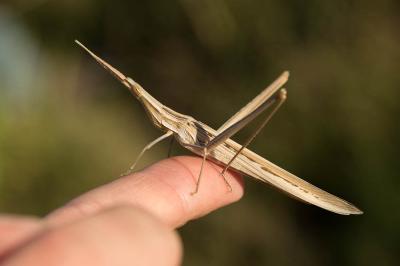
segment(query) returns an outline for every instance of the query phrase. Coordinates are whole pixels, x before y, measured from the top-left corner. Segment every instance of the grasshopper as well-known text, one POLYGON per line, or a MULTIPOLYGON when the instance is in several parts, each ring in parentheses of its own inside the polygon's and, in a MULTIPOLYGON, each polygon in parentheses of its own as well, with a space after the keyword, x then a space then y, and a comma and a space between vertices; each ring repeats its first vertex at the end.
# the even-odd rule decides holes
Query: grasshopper
POLYGON ((77 40, 76 43, 89 53, 96 61, 113 75, 128 88, 133 95, 141 102, 153 124, 165 133, 147 145, 138 156, 135 162, 129 169, 128 174, 132 171, 143 154, 154 145, 167 138, 173 136, 177 142, 187 149, 203 158, 195 188, 192 195, 198 192, 204 164, 207 159, 225 166, 221 174, 229 190, 233 189, 223 175, 229 168, 260 181, 271 185, 299 200, 322 208, 332 212, 345 215, 364 213, 352 204, 317 187, 288 172, 246 148, 285 100, 287 96, 287 90, 281 87, 288 81, 289 72, 285 71, 270 85, 216 130, 190 116, 179 113, 162 104, 152 96, 136 82, 119 71, 97 56, 77 40), (230 138, 231 137, 268 108, 271 110, 267 117, 256 130, 254 134, 241 146, 230 138))

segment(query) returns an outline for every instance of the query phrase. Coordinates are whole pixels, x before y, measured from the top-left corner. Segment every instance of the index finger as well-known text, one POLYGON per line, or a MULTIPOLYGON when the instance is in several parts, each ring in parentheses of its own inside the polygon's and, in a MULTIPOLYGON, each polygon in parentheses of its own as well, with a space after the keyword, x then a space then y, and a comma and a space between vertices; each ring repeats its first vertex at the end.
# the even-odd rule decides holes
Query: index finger
POLYGON ((228 171, 225 176, 232 188, 232 192, 229 191, 221 175, 222 167, 207 161, 204 165, 203 174, 198 194, 192 195, 199 173, 201 164, 201 159, 197 157, 179 156, 160 161, 141 171, 118 179, 110 183, 97 188, 84 194, 47 216, 47 220, 51 223, 64 223, 115 205, 124 205, 129 204, 146 210, 171 227, 174 228, 184 224, 188 221, 206 214, 220 207, 239 200, 243 194, 243 185, 241 177, 237 174, 228 171))

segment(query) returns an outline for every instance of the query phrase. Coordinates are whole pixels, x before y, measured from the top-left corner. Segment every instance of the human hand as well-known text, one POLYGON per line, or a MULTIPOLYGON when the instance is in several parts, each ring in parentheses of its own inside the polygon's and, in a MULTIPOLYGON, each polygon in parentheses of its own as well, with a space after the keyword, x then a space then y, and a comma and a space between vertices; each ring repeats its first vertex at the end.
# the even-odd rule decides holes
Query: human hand
POLYGON ((229 172, 225 175, 232 187, 232 192, 229 192, 220 174, 223 168, 209 162, 204 165, 203 175, 198 193, 192 196, 190 192, 194 190, 201 163, 201 158, 183 156, 170 158, 157 163, 141 171, 116 180, 86 193, 41 219, 37 218, 6 215, 0 215, 0 266, 23 265, 66 265, 180 265, 182 254, 181 242, 175 229, 189 221, 202 216, 218 208, 240 199, 243 193, 243 185, 240 176, 229 172))

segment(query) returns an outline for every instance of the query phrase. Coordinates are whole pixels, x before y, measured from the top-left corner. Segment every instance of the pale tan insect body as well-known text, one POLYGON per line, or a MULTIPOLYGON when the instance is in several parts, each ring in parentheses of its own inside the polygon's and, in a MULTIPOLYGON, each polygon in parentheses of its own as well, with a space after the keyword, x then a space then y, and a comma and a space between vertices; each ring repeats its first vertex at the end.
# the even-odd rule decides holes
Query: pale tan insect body
POLYGON ((339 214, 347 215, 352 214, 362 214, 362 211, 350 203, 323 190, 299 178, 246 148, 247 142, 244 147, 229 138, 271 104, 267 102, 278 91, 281 98, 275 98, 283 101, 286 97, 286 90, 281 88, 288 79, 289 73, 285 72, 249 103, 233 116, 217 130, 213 129, 189 116, 181 114, 165 106, 154 98, 136 82, 126 76, 97 56, 76 40, 76 42, 126 86, 143 105, 150 118, 155 125, 166 133, 148 145, 142 152, 139 157, 149 148, 161 140, 173 135, 180 144, 194 153, 223 165, 227 165, 237 171, 260 181, 270 184, 279 189, 300 200, 339 214))

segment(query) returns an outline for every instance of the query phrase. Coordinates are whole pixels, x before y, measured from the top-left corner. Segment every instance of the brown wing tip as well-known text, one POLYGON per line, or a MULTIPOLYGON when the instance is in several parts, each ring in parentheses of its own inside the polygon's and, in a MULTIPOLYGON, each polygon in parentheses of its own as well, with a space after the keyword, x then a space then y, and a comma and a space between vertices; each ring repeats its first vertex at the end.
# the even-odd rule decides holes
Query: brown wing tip
POLYGON ((358 215, 360 215, 364 213, 364 212, 353 205, 352 204, 352 208, 349 213, 349 214, 358 215))
POLYGON ((358 208, 354 205, 346 201, 342 200, 343 205, 339 208, 341 209, 333 212, 335 212, 339 214, 346 215, 359 215, 363 214, 363 211, 358 208))

